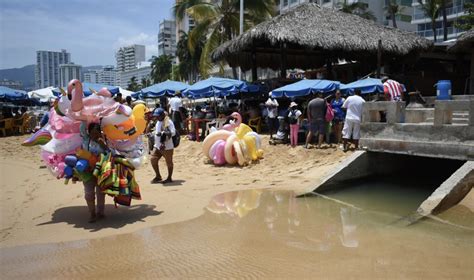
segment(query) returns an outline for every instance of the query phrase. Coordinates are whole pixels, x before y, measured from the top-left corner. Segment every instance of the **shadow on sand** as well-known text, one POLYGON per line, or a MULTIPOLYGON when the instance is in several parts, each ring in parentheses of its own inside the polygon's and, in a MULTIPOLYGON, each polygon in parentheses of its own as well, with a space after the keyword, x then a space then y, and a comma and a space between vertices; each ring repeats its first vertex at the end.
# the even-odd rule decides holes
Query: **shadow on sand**
POLYGON ((60 223, 66 223, 72 225, 76 228, 82 228, 93 232, 108 228, 113 228, 118 229, 124 227, 125 225, 132 224, 136 222, 144 222, 145 217, 160 215, 164 211, 155 211, 156 206, 152 205, 141 204, 139 205, 133 205, 129 207, 120 206, 116 208, 112 205, 106 205, 105 213, 106 217, 94 223, 89 223, 88 220, 89 215, 87 206, 75 206, 60 208, 55 211, 52 215, 51 221, 36 225, 39 226, 60 223))

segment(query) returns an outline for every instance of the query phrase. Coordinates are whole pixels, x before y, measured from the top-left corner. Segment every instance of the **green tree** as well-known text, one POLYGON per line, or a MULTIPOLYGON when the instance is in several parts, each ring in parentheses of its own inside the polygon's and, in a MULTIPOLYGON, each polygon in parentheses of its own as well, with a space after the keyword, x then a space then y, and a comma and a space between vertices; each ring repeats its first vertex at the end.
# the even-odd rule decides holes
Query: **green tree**
POLYGON ((448 31, 447 22, 448 24, 447 17, 447 12, 446 8, 447 6, 451 6, 453 5, 453 1, 451 0, 440 0, 440 9, 442 14, 443 30, 443 39, 444 41, 448 40, 448 31))
POLYGON ((434 38, 435 43, 437 39, 436 28, 436 21, 439 15, 440 7, 440 1, 442 0, 425 0, 423 3, 423 0, 418 0, 418 2, 421 6, 421 8, 427 17, 430 19, 434 38))
POLYGON ((202 51, 204 44, 204 38, 201 38, 192 51, 190 49, 188 46, 189 37, 187 33, 180 31, 180 36, 179 40, 177 44, 177 50, 176 54, 179 60, 178 70, 180 77, 186 80, 191 81, 196 80, 199 72, 199 64, 202 51))
MULTIPOLYGON (((175 5, 174 10, 176 19, 180 20, 184 17, 186 13, 196 21, 196 26, 190 31, 188 41, 188 47, 192 53, 201 40, 205 37, 205 42, 200 56, 199 71, 203 77, 207 77, 213 66, 210 56, 211 52, 221 44, 239 34, 239 22, 240 0, 228 0, 214 1, 210 2, 205 0, 182 0, 175 5)), ((244 2, 244 30, 269 18, 273 15, 275 4, 274 0, 249 0, 244 2)), ((236 69, 233 68, 234 78, 237 77, 236 69)))
POLYGON ((386 7, 385 6, 386 13, 390 18, 392 20, 392 24, 394 28, 397 28, 396 16, 400 14, 403 10, 403 6, 399 5, 397 1, 398 0, 389 0, 386 7))
POLYGON ((376 21, 376 18, 372 12, 367 10, 368 6, 368 4, 367 3, 359 2, 354 2, 350 4, 347 3, 347 0, 344 0, 340 9, 343 12, 357 15, 361 17, 369 20, 376 21))
POLYGON ((455 22, 455 27, 464 30, 469 30, 473 28, 474 28, 474 3, 465 3, 464 6, 465 11, 467 14, 458 18, 458 22, 456 24, 455 22))
POLYGON ((141 84, 141 88, 144 88, 150 86, 152 84, 150 79, 145 77, 143 79, 142 77, 141 84))
POLYGON ((152 58, 151 68, 152 66, 151 77, 154 83, 158 83, 169 79, 171 74, 172 66, 172 56, 168 55, 162 55, 158 57, 154 56, 152 58))
POLYGON ((133 76, 128 83, 128 85, 127 90, 131 91, 136 92, 140 90, 140 87, 137 81, 137 78, 134 76, 133 76))

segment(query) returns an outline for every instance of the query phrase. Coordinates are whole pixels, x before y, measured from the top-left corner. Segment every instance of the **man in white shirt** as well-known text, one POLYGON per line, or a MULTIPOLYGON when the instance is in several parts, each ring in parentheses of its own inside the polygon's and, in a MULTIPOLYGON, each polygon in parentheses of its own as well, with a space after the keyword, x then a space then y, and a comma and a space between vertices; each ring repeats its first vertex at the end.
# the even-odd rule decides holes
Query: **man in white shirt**
POLYGON ((270 133, 270 139, 272 139, 274 134, 278 129, 279 124, 278 119, 278 105, 279 107, 278 101, 274 98, 273 98, 270 93, 268 100, 264 103, 267 109, 267 123, 270 133))
POLYGON ((355 90, 355 95, 348 97, 345 101, 342 107, 343 108, 347 109, 345 121, 342 133, 343 141, 343 148, 345 153, 348 149, 348 140, 352 137, 356 150, 358 147, 360 136, 360 124, 361 122, 363 105, 366 101, 360 96, 362 92, 358 89, 355 90))
POLYGON ((172 97, 169 101, 169 114, 170 112, 171 119, 180 132, 181 130, 182 132, 182 121, 183 119, 181 111, 182 103, 181 96, 181 92, 177 91, 174 97, 172 97))
POLYGON ((153 113, 153 117, 157 117, 157 122, 155 128, 155 142, 153 151, 151 157, 151 164, 155 172, 155 178, 151 182, 152 184, 160 182, 164 184, 172 182, 173 166, 173 158, 174 146, 172 138, 176 133, 175 127, 171 119, 167 116, 165 111, 161 108, 157 108, 153 113), (163 181, 160 172, 158 163, 161 157, 164 157, 165 159, 168 171, 168 175, 167 179, 163 181))

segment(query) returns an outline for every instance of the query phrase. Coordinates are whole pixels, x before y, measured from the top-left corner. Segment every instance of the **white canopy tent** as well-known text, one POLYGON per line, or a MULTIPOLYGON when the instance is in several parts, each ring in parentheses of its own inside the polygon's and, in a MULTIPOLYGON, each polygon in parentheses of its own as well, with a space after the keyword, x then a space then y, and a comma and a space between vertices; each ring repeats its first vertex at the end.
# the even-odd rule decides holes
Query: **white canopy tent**
POLYGON ((29 98, 35 98, 40 100, 40 102, 49 102, 50 100, 55 98, 55 97, 52 90, 57 88, 53 87, 46 87, 48 88, 44 88, 31 91, 27 93, 29 98))

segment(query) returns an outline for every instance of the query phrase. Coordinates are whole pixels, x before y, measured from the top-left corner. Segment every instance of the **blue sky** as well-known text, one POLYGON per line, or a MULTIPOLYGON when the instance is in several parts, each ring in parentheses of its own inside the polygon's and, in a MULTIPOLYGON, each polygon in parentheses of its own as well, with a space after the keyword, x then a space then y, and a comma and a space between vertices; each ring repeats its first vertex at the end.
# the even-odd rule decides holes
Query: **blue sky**
POLYGON ((35 64, 37 50, 58 50, 65 49, 71 53, 72 61, 83 66, 98 65, 115 65, 114 51, 122 46, 136 43, 146 45, 146 51, 147 59, 157 54, 157 35, 159 21, 166 18, 171 19, 174 0, 31 0, 0 0, 0 69, 21 67, 30 64, 35 64))

